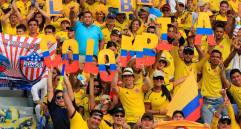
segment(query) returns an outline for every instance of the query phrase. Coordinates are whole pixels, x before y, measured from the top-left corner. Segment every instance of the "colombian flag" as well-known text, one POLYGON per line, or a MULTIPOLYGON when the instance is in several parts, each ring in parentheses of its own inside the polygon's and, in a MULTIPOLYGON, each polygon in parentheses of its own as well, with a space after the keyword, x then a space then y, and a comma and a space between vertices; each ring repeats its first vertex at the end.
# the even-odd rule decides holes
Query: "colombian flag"
POLYGON ((195 78, 193 74, 191 74, 186 78, 184 82, 180 84, 180 88, 178 90, 174 95, 172 100, 168 106, 168 111, 167 115, 171 117, 173 113, 175 110, 179 110, 183 111, 184 115, 186 120, 192 121, 196 121, 200 118, 201 114, 201 109, 203 102, 202 103, 202 98, 199 92, 198 91, 198 86, 195 78))

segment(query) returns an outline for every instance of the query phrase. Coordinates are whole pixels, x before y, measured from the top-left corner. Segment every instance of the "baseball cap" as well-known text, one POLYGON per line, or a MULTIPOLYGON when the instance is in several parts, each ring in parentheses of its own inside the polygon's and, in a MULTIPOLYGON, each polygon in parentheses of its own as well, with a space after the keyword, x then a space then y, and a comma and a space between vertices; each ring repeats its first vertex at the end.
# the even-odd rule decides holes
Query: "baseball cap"
POLYGON ((165 4, 163 5, 161 10, 163 11, 164 8, 168 8, 166 9, 171 10, 171 8, 169 4, 165 4))
POLYGON ((74 31, 74 27, 66 27, 66 29, 70 31, 74 31))
POLYGON ((128 67, 126 68, 125 68, 122 74, 122 76, 129 75, 134 75, 134 73, 132 69, 133 68, 128 67))
POLYGON ((229 116, 223 115, 225 116, 223 116, 219 119, 220 120, 218 121, 222 123, 227 122, 229 126, 231 124, 231 120, 229 116))
POLYGON ((143 7, 139 10, 142 11, 144 11, 149 12, 150 10, 150 8, 148 7, 143 7))
POLYGON ((113 29, 111 33, 111 35, 116 35, 121 36, 121 32, 119 30, 115 29, 113 29))
POLYGON ((200 6, 204 6, 206 3, 202 0, 200 0, 198 3, 199 8, 200 6))
POLYGON ((66 22, 71 23, 69 19, 67 18, 62 18, 60 23, 65 22, 63 21, 68 21, 66 22))
POLYGON ((153 74, 153 76, 154 78, 159 77, 164 77, 165 73, 163 73, 163 72, 159 70, 155 70, 153 74))
POLYGON ((117 107, 113 109, 113 114, 122 113, 125 115, 125 110, 121 107, 117 107))
POLYGON ((144 113, 142 116, 141 120, 146 119, 146 118, 150 120, 151 121, 153 121, 153 117, 152 113, 144 113))
POLYGON ((161 58, 160 56, 159 63, 161 61, 165 61, 167 64, 165 67, 169 65, 170 62, 166 59, 168 58, 162 56, 161 58))
POLYGON ((185 6, 186 5, 182 2, 178 2, 179 5, 185 6))
POLYGON ((189 46, 185 46, 183 51, 184 53, 188 53, 189 52, 193 54, 194 52, 194 51, 193 47, 189 46))

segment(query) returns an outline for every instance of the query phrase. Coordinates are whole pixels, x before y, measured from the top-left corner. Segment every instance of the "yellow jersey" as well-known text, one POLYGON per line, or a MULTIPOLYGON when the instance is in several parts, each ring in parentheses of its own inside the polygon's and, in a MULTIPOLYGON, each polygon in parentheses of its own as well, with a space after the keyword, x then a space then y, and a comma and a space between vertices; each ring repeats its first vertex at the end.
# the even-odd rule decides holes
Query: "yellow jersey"
POLYGON ((217 45, 213 48, 219 50, 222 54, 222 56, 223 60, 227 59, 228 55, 230 54, 231 46, 231 42, 227 35, 224 35, 224 37, 222 41, 217 45))
POLYGON ((107 115, 104 115, 102 120, 99 126, 100 129, 113 129, 113 119, 111 115, 109 114, 105 114, 107 115))
POLYGON ((213 69, 211 68, 211 64, 208 62, 206 62, 202 69, 202 78, 201 93, 203 96, 213 98, 217 98, 222 97, 221 93, 222 87, 222 83, 220 75, 221 70, 217 65, 217 67, 213 69))
POLYGON ((240 0, 234 0, 236 1, 232 0, 228 0, 229 6, 235 13, 238 13, 238 5, 240 4, 240 0))
POLYGON ((15 35, 16 35, 16 27, 17 25, 13 27, 11 26, 10 22, 6 22, 5 24, 2 24, 2 32, 6 34, 15 35))
POLYGON ((141 117, 144 113, 145 112, 144 99, 144 92, 142 90, 142 86, 134 85, 134 88, 130 89, 121 87, 119 87, 119 98, 122 104, 124 109, 125 109, 125 113, 126 121, 128 122, 132 122, 136 123, 141 117))
POLYGON ((70 129, 89 129, 86 121, 84 121, 84 120, 80 114, 76 111, 75 111, 72 118, 70 118, 70 129))
POLYGON ((234 98, 234 99, 236 102, 238 106, 239 111, 241 111, 241 87, 236 86, 232 84, 229 90, 232 95, 234 98))

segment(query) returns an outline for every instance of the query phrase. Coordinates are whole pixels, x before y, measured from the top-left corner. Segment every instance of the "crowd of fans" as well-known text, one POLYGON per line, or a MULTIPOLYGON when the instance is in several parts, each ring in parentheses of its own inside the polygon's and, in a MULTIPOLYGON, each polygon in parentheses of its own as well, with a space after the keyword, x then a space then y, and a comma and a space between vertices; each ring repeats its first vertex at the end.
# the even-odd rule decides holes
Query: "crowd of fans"
POLYGON ((164 0, 152 0, 152 5, 141 5, 137 4, 135 9, 130 13, 119 12, 115 5, 117 1, 111 0, 63 0, 63 9, 60 16, 50 16, 46 12, 46 4, 44 0, 38 0, 34 1, 26 0, 1 0, 0 3, 1 32, 7 34, 42 38, 46 35, 53 35, 56 39, 58 45, 57 53, 61 55, 61 46, 64 41, 74 39, 78 42, 80 58, 79 57, 80 67, 78 72, 61 76, 59 68, 52 68, 48 70, 48 78, 43 78, 33 86, 31 91, 34 103, 36 104, 35 110, 37 118, 39 124, 45 128, 64 129, 134 129, 153 129, 158 122, 173 120, 184 120, 185 117, 182 111, 175 111, 172 117, 167 115, 167 106, 172 100, 173 95, 177 92, 181 83, 185 81, 186 77, 190 75, 194 75, 202 96, 203 96, 203 105, 201 109, 201 117, 197 122, 203 123, 213 129, 240 129, 241 125, 241 46, 241 1, 237 0, 188 0, 184 1, 164 0), (122 35, 129 36, 135 40, 136 36, 144 32, 156 34, 161 42, 162 26, 155 21, 156 17, 150 14, 150 9, 156 9, 165 17, 171 17, 171 24, 168 24, 167 37, 168 44, 174 45, 172 50, 166 50, 156 51, 156 61, 154 65, 147 67, 137 68, 135 56, 130 58, 126 68, 121 68, 118 64, 120 54, 122 35), (93 64, 97 65, 98 60, 97 55, 100 50, 105 49, 111 49, 115 54, 117 68, 117 72, 112 82, 105 82, 101 80, 99 75, 90 74, 83 71, 86 52, 87 40, 94 39, 94 53, 93 64), (216 45, 212 46, 207 43, 207 36, 203 36, 201 45, 195 45, 194 41, 195 37, 196 23, 199 12, 205 12, 210 18, 211 26, 215 36, 216 45), (61 89, 57 88, 60 84, 64 87, 61 89), (232 104, 237 105, 237 109, 233 108, 232 104), (44 121, 39 122, 42 117, 44 121))

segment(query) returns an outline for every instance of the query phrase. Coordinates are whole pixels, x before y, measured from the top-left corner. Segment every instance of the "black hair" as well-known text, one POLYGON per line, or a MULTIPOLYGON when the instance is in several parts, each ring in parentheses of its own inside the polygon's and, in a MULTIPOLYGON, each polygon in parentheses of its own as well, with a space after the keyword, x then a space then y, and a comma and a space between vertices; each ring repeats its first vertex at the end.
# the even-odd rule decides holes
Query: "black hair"
POLYGON ((225 0, 224 0, 220 2, 220 6, 223 4, 225 4, 229 6, 228 2, 225 0))
POLYGON ((56 100, 56 97, 58 93, 63 93, 63 91, 61 90, 57 90, 55 91, 54 92, 54 100, 56 100))
POLYGON ((116 43, 112 41, 108 41, 106 49, 107 47, 107 49, 113 46, 116 48, 117 48, 117 47, 116 43))
POLYGON ((89 11, 84 11, 83 14, 83 16, 88 13, 89 15, 90 13, 93 18, 93 14, 89 11))
POLYGON ((225 29, 225 23, 224 23, 220 21, 216 21, 214 24, 214 30, 218 29, 216 28, 221 28, 225 29))
POLYGON ((172 117, 176 115, 176 114, 180 114, 185 118, 183 111, 179 110, 175 110, 173 113, 172 117))
POLYGON ((161 86, 162 94, 161 96, 163 97, 165 95, 167 100, 170 102, 172 99, 170 91, 167 89, 166 85, 163 85, 161 86))
POLYGON ((156 27, 154 26, 149 26, 147 29, 148 32, 148 29, 154 29, 156 32, 156 27))
POLYGON ((27 29, 25 25, 24 24, 20 24, 16 26, 16 29, 21 29, 25 32, 27 29))
POLYGON ((44 27, 46 20, 44 16, 39 12, 38 12, 34 14, 34 19, 36 19, 36 17, 39 13, 42 17, 42 23, 38 23, 39 27, 39 31, 41 31, 45 28, 44 27))
POLYGON ((216 53, 220 54, 220 57, 222 57, 222 54, 219 50, 215 49, 213 50, 212 50, 211 54, 216 53))
POLYGON ((39 24, 37 20, 32 18, 32 20, 31 18, 28 22, 28 26, 30 23, 30 22, 35 21, 37 24, 38 26, 39 24))
POLYGON ((49 29, 51 29, 54 34, 56 32, 56 28, 52 25, 47 25, 44 29, 44 30, 49 29))
POLYGON ((90 113, 90 117, 91 117, 96 113, 100 114, 100 117, 103 118, 103 112, 102 114, 101 110, 93 109, 95 110, 91 110, 90 113))
POLYGON ((238 73, 241 74, 240 70, 238 69, 232 69, 230 72, 230 79, 231 77, 234 73, 238 73))

